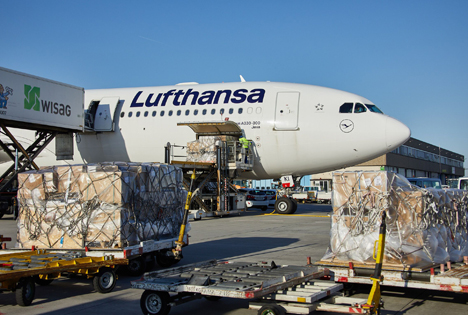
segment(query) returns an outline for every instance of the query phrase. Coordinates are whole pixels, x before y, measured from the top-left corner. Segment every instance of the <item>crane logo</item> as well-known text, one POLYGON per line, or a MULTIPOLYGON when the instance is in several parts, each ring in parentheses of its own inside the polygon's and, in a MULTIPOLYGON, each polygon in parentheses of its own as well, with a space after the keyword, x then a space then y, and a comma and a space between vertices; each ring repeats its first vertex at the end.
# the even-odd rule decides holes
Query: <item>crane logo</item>
POLYGON ((24 108, 28 110, 32 109, 36 111, 40 111, 40 98, 39 100, 40 94, 40 88, 38 87, 33 87, 29 85, 24 85, 24 92, 25 96, 24 103, 24 108))

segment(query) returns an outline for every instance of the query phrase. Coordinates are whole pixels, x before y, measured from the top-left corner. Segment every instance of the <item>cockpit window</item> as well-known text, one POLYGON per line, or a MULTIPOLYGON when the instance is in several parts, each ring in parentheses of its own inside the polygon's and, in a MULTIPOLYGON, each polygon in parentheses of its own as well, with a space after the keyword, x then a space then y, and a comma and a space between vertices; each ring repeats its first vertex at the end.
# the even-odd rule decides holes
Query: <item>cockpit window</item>
POLYGON ((375 113, 379 113, 383 114, 383 113, 377 106, 370 104, 365 104, 366 106, 369 110, 370 111, 375 113))
POLYGON ((342 106, 341 104, 340 111, 338 112, 343 113, 352 113, 353 105, 353 103, 344 103, 342 106))
POLYGON ((354 109, 354 113, 362 113, 367 111, 365 106, 364 105, 360 103, 356 103, 354 109))

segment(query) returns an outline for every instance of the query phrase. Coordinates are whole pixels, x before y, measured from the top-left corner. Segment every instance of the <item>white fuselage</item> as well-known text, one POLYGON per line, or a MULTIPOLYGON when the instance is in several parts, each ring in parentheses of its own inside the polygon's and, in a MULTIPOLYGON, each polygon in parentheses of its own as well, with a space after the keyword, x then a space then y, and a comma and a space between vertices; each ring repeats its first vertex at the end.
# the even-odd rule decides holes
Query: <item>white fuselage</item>
POLYGON ((85 109, 93 101, 100 101, 104 98, 118 100, 114 107, 110 106, 108 110, 98 111, 94 121, 108 122, 113 119, 113 131, 77 133, 76 140, 75 159, 69 163, 112 161, 164 162, 164 147, 167 143, 185 145, 196 138, 194 132, 186 126, 176 126, 181 122, 230 120, 236 122, 245 132, 246 138, 251 140, 254 148, 255 161, 253 172, 242 172, 244 178, 261 179, 278 178, 284 175, 305 175, 332 170, 356 164, 377 157, 398 147, 410 137, 410 130, 399 121, 384 114, 368 110, 362 113, 340 113, 340 106, 346 103, 373 104, 369 100, 351 93, 312 85, 266 82, 241 82, 237 83, 199 84, 153 87, 95 90, 85 90, 85 109))

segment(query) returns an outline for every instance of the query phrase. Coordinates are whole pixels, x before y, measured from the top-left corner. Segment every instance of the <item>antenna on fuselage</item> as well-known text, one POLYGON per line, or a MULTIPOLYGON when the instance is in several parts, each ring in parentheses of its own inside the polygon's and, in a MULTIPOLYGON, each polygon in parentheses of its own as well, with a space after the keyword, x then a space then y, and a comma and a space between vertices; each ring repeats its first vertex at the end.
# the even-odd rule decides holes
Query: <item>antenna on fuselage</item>
POLYGON ((246 82, 246 81, 241 74, 240 77, 241 82, 246 82))

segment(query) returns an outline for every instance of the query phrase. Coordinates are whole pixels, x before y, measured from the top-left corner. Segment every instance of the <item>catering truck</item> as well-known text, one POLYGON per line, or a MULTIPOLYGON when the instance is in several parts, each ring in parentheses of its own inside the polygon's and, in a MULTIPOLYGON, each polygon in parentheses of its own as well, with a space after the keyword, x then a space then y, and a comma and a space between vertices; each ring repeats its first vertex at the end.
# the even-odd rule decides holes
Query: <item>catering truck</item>
POLYGON ((30 128, 32 124, 42 128, 62 128, 67 130, 79 131, 83 131, 84 111, 84 89, 82 88, 26 74, 0 67, 0 120, 10 126, 21 128, 30 128), (3 120, 9 120, 8 124, 3 120))
POLYGON ((55 138, 57 160, 71 159, 73 155, 73 133, 83 131, 84 121, 84 89, 82 88, 0 67, 0 166, 0 218, 5 214, 13 214, 16 210, 17 173, 39 168, 33 161, 51 141, 55 138), (35 132, 35 141, 27 143, 17 136, 19 130, 14 128, 31 130, 35 132))

